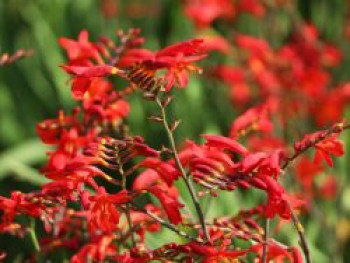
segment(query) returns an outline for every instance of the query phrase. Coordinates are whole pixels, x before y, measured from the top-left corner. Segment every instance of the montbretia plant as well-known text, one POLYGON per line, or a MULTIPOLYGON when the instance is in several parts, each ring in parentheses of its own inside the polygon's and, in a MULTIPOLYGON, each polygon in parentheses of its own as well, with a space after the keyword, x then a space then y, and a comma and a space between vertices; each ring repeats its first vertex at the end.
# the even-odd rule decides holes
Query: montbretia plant
MULTIPOLYGON (((70 114, 60 111, 57 118, 45 120, 37 125, 37 131, 42 142, 54 148, 48 153, 48 162, 41 170, 42 174, 50 180, 37 191, 26 193, 13 191, 10 197, 0 197, 1 222, 0 231, 21 237, 28 234, 33 242, 34 251, 29 261, 42 262, 59 248, 67 251, 71 262, 149 262, 153 260, 161 262, 245 262, 249 259, 255 262, 311 262, 312 256, 298 214, 308 209, 308 200, 302 197, 315 195, 312 183, 314 175, 323 169, 325 164, 333 166, 332 157, 344 155, 343 145, 338 136, 349 127, 345 122, 339 122, 326 129, 307 135, 294 143, 293 151, 287 147, 287 142, 275 141, 270 137, 256 137, 256 133, 269 133, 274 128, 269 105, 273 97, 267 102, 244 111, 232 124, 230 135, 203 134, 204 143, 200 144, 193 141, 176 142, 173 135, 181 121, 169 116, 169 106, 176 98, 172 91, 174 87, 186 88, 190 74, 203 72, 196 62, 206 58, 213 45, 209 45, 208 40, 193 39, 175 44, 154 52, 141 47, 144 41, 138 29, 132 29, 126 32, 118 31, 118 42, 102 36, 97 42, 90 42, 87 31, 82 31, 77 40, 60 38, 59 43, 67 52, 68 62, 60 67, 71 75, 71 92, 78 105, 70 114), (134 93, 156 105, 159 110, 148 118, 152 125, 162 125, 169 143, 158 150, 147 145, 147 138, 132 133, 134 127, 128 127, 125 121, 130 111, 129 95, 134 93), (248 192, 253 188, 266 194, 266 202, 250 207, 241 206, 236 216, 224 216, 212 219, 206 218, 201 202, 203 196, 215 199, 223 192, 241 189, 248 192), (269 233, 269 220, 276 217, 293 224, 299 239, 300 248, 284 244, 269 233), (179 236, 181 241, 166 244, 156 249, 150 249, 144 236, 160 231, 165 228, 179 236), (296 160, 295 169, 306 196, 292 194, 279 182, 296 160), (180 201, 176 181, 182 181, 191 199, 192 205, 180 201), (113 79, 121 78, 128 84, 124 87, 115 87, 113 79), (19 224, 16 218, 21 215, 31 219, 29 224, 19 224), (146 194, 154 196, 160 202, 144 202, 146 194), (304 154, 308 150, 315 151, 314 161, 304 154), (187 206, 194 206, 196 215, 189 216, 187 206), (38 235, 36 231, 39 223, 44 227, 44 234, 38 235), (246 147, 240 141, 244 137, 251 142, 246 147), (131 188, 127 183, 132 175, 134 179, 131 188)), ((251 57, 243 59, 257 75, 255 81, 264 81, 263 72, 272 61, 264 56, 277 56, 262 42, 242 36, 237 39, 241 47, 251 49, 251 57), (257 68, 263 58, 265 67, 257 68)), ((229 82, 241 79, 237 70, 221 65, 210 73, 229 82), (236 74, 236 79, 230 79, 231 74, 236 74)), ((273 65, 276 70, 284 65, 273 65)))

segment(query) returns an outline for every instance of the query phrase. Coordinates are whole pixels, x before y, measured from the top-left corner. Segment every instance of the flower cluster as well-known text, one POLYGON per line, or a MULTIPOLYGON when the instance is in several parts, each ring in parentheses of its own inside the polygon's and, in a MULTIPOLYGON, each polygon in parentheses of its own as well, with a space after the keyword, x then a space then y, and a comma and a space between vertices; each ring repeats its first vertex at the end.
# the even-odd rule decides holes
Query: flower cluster
MULTIPOLYGON (((142 47, 144 40, 137 29, 117 32, 117 42, 103 36, 96 42, 91 42, 85 29, 80 33, 77 40, 59 38, 59 44, 67 53, 67 62, 60 67, 70 75, 71 95, 80 104, 69 114, 60 111, 57 118, 45 120, 37 125, 37 133, 44 144, 51 146, 47 163, 40 171, 49 181, 36 191, 28 193, 13 191, 10 197, 0 197, 0 233, 9 233, 20 237, 29 233, 37 250, 32 256, 33 261, 49 257, 59 248, 69 252, 73 263, 110 261, 130 263, 158 261, 165 262, 239 262, 252 258, 258 262, 304 262, 310 262, 310 255, 303 229, 295 211, 308 211, 312 197, 317 194, 329 198, 334 195, 336 184, 330 175, 320 187, 314 187, 314 178, 327 169, 323 164, 333 167, 332 156, 343 156, 344 150, 338 135, 350 127, 344 122, 339 122, 328 129, 306 135, 295 142, 292 150, 286 146, 288 142, 275 137, 272 133, 275 126, 297 117, 301 110, 311 113, 317 123, 323 124, 341 119, 342 107, 348 99, 348 84, 331 90, 327 89, 330 77, 328 67, 335 67, 340 61, 340 53, 336 48, 320 42, 315 27, 303 24, 287 44, 276 50, 263 40, 239 34, 235 38, 233 44, 215 39, 193 39, 168 46, 158 51, 151 51, 142 47), (203 143, 187 140, 179 149, 173 137, 179 121, 169 120, 168 113, 174 87, 186 88, 190 74, 203 72, 197 63, 206 57, 211 50, 218 50, 237 57, 239 65, 217 65, 209 68, 210 75, 222 80, 231 87, 233 100, 243 111, 232 124, 227 136, 212 134, 202 134, 203 143), (161 125, 168 138, 169 144, 157 150, 147 144, 147 138, 133 134, 125 121, 130 111, 128 95, 138 92, 151 103, 157 105, 160 111, 149 119, 161 125), (202 197, 216 198, 225 192, 239 191, 260 192, 263 201, 252 207, 240 206, 238 214, 206 219, 201 202, 202 197), (268 229, 263 223, 278 217, 279 224, 292 221, 300 238, 301 250, 291 244, 284 244, 268 234, 268 229), (146 235, 167 229, 180 237, 182 242, 173 242, 154 249, 147 246, 146 235), (293 171, 294 178, 300 183, 301 191, 289 192, 282 183, 293 161, 297 162, 293 171), (19 216, 31 218, 32 222, 41 222, 44 232, 37 238, 34 225, 19 224, 19 216), (324 107, 325 111, 314 108, 321 103, 337 103, 338 108, 332 112, 332 107, 324 107), (179 190, 188 192, 192 204, 184 203, 179 190), (247 108, 254 96, 261 102, 258 106, 247 108), (128 82, 125 87, 115 87, 117 78, 128 82), (314 149, 314 160, 303 154, 310 149, 314 149), (193 204, 195 216, 187 209, 193 204), (237 51, 232 53, 231 44, 237 51)), ((217 19, 232 20, 240 12, 248 12, 263 18, 267 7, 259 1, 247 0, 233 1, 185 1, 185 12, 199 28, 209 27, 217 19)))

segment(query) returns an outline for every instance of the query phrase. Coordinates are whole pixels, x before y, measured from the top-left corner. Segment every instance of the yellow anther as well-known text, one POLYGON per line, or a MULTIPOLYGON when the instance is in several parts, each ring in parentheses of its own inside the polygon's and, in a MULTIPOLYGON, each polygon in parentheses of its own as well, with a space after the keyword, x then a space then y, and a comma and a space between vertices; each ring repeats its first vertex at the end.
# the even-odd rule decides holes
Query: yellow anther
POLYGON ((116 74, 121 72, 121 70, 116 67, 113 67, 111 70, 111 74, 116 74))
POLYGON ((259 126, 257 122, 253 122, 251 126, 252 128, 252 130, 258 130, 259 128, 259 126))
POLYGON ((108 166, 109 165, 108 162, 107 163, 104 159, 100 158, 99 160, 101 165, 108 166))
POLYGON ((340 128, 338 129, 343 129, 344 125, 344 123, 342 122, 337 124, 336 123, 336 127, 340 128))
POLYGON ((106 148, 103 144, 99 144, 98 147, 98 152, 99 150, 98 154, 103 153, 106 149, 106 148))
POLYGON ((258 228, 258 230, 257 230, 259 235, 264 235, 265 232, 264 231, 262 228, 258 228))
POLYGON ((64 125, 65 121, 64 111, 63 113, 62 109, 60 112, 59 110, 59 114, 58 118, 60 125, 64 125))

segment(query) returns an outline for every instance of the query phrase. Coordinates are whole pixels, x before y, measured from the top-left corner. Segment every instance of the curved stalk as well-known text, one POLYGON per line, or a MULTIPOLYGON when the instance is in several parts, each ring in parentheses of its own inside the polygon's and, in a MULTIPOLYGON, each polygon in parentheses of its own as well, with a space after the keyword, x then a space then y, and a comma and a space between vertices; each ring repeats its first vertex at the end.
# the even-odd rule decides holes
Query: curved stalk
POLYGON ((266 218, 264 230, 264 239, 263 248, 262 263, 267 263, 268 243, 267 245, 268 240, 269 230, 270 219, 268 218, 266 218))
POLYGON ((35 229, 35 219, 31 219, 30 224, 29 235, 34 246, 36 252, 40 252, 41 250, 36 234, 35 229))
POLYGON ((205 220, 204 215, 202 210, 190 176, 186 174, 186 172, 180 161, 176 147, 174 138, 173 133, 171 130, 168 122, 166 113, 165 108, 162 104, 159 98, 157 96, 156 101, 161 110, 161 112, 162 122, 168 137, 170 144, 170 145, 175 162, 181 174, 187 188, 189 192, 197 213, 199 221, 201 225, 203 232, 205 241, 209 241, 209 236, 205 222, 205 220))
MULTIPOLYGON (((130 204, 127 203, 126 206, 126 212, 125 210, 126 218, 128 223, 129 229, 131 232, 131 239, 133 247, 137 246, 136 245, 135 237, 134 235, 132 222, 130 214, 130 204)), ((122 177, 122 189, 125 190, 126 190, 126 176, 123 169, 119 161, 119 172, 122 177)))

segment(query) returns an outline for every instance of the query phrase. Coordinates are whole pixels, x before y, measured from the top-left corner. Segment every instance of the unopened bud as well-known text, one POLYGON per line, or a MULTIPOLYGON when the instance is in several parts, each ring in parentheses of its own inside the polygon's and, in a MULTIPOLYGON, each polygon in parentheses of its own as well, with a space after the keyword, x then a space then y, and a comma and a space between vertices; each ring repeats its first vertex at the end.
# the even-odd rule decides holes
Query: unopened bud
POLYGON ((173 154, 173 151, 172 150, 168 148, 163 145, 162 144, 161 152, 164 153, 169 154, 173 154))
POLYGON ((237 180, 236 183, 236 185, 244 189, 246 189, 250 188, 250 184, 248 182, 241 180, 237 180))
POLYGON ((171 102, 173 98, 172 96, 167 96, 161 103, 161 104, 164 108, 168 106, 171 102))
POLYGON ((178 126, 181 122, 181 120, 177 120, 169 127, 172 132, 175 131, 178 126))
POLYGON ((151 116, 147 118, 151 121, 159 122, 163 122, 163 118, 162 118, 158 116, 151 116))
POLYGON ((146 100, 155 100, 156 98, 155 94, 151 93, 144 93, 143 96, 146 100))

